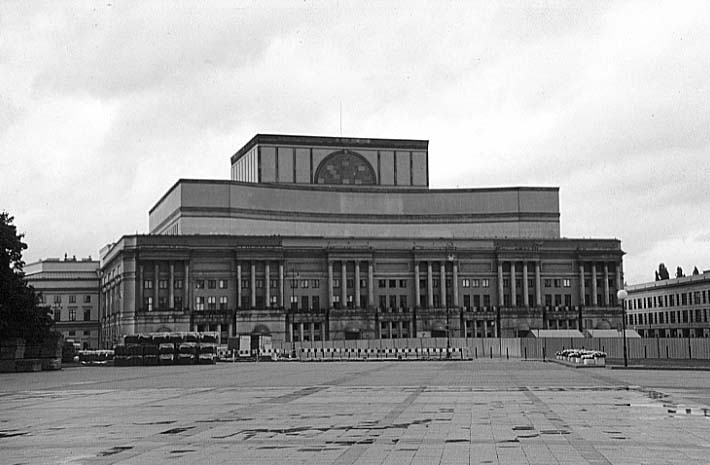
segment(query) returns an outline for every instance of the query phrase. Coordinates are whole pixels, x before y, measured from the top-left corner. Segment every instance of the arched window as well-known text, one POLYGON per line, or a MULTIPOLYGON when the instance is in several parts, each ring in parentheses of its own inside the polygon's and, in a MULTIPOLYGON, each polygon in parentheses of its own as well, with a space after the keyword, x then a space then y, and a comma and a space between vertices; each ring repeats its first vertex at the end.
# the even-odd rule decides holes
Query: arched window
POLYGON ((376 184, 376 178, 374 170, 368 161, 361 154, 347 150, 343 150, 330 154, 321 162, 316 171, 314 180, 316 184, 335 184, 358 185, 372 185, 376 184))

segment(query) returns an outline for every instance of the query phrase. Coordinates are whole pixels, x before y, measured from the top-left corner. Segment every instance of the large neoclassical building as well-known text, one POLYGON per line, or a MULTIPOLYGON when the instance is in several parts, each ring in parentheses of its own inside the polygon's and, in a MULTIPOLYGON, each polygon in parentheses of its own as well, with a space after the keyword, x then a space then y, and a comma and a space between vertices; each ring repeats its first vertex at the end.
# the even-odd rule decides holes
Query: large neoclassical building
POLYGON ((616 306, 615 293, 622 285, 622 251, 618 239, 561 239, 558 187, 513 187, 470 189, 429 189, 429 141, 297 136, 258 134, 231 157, 231 180, 178 180, 149 211, 149 235, 127 235, 101 250, 101 313, 102 345, 110 346, 127 334, 157 331, 218 330, 223 337, 257 333, 270 334, 275 340, 290 341, 458 336, 469 337, 527 336, 531 329, 566 329, 615 328, 621 326, 621 308, 616 306))

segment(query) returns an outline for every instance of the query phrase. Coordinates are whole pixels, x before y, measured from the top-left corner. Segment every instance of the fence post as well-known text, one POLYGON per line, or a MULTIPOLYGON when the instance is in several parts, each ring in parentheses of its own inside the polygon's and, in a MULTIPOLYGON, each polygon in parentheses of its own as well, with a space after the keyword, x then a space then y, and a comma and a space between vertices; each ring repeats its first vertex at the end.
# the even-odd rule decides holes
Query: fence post
POLYGON ((669 352, 668 345, 666 342, 666 359, 670 358, 669 357, 669 352))
POLYGON ((647 357, 647 347, 648 346, 644 345, 644 359, 648 358, 647 357))
POLYGON ((478 357, 477 347, 474 347, 474 352, 476 360, 478 357))
POLYGON ((526 361, 527 359, 527 347, 524 347, 524 355, 526 361))
POLYGON ((490 358, 491 360, 492 358, 492 346, 489 346, 490 358))
POLYGON ((510 360, 509 359, 509 351, 507 346, 506 348, 506 359, 510 360))
POLYGON ((543 357, 543 362, 545 361, 546 357, 546 347, 543 347, 542 353, 543 357))

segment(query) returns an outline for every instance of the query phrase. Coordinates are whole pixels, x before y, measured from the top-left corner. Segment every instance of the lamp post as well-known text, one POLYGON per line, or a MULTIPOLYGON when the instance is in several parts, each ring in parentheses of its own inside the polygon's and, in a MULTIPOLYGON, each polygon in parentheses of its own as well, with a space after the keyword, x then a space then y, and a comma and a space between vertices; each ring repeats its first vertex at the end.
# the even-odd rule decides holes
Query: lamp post
POLYGON ((625 301, 628 296, 628 292, 623 289, 619 289, 617 293, 617 300, 620 302, 622 310, 622 322, 623 344, 623 351, 624 367, 628 367, 627 345, 626 330, 626 322, 625 301))

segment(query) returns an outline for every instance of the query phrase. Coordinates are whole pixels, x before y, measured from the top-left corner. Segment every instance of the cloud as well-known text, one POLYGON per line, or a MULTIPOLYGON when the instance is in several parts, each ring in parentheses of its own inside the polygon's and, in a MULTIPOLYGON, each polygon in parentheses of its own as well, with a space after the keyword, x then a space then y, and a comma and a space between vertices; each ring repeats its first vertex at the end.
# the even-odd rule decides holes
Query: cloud
POLYGON ((229 178, 229 156, 256 133, 339 135, 341 123, 344 136, 430 139, 430 180, 434 187, 538 185, 560 186, 563 235, 579 237, 620 237, 627 254, 627 281, 645 280, 662 254, 667 264, 693 254, 699 268, 710 267, 705 219, 710 211, 708 155, 710 151, 710 11, 704 2, 651 2, 609 3, 595 2, 417 3, 338 2, 306 3, 213 2, 203 5, 185 2, 48 4, 12 4, 0 18, 0 131, 1 207, 10 209, 30 243, 29 258, 94 253, 105 243, 147 227, 147 211, 177 178, 229 178))

